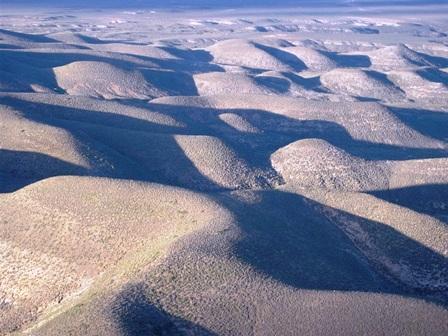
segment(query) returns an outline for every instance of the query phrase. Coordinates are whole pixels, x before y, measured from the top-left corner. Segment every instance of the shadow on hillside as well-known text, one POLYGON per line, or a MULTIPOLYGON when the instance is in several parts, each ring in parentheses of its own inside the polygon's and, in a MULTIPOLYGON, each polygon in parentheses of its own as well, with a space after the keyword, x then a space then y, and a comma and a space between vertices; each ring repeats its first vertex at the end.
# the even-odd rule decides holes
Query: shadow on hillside
MULTIPOLYGON (((75 37, 80 39, 83 43, 90 44, 107 44, 120 43, 124 43, 132 45, 145 45, 143 44, 133 43, 126 40, 120 39, 122 40, 114 40, 110 39, 106 40, 100 39, 96 37, 86 35, 77 33, 78 34, 73 34, 74 36, 75 37)), ((63 40, 60 42, 64 42, 63 40)))
MULTIPOLYGON (((242 233, 234 246, 234 253, 242 261, 269 277, 294 288, 382 293, 387 293, 419 298, 448 307, 447 297, 424 288, 413 288, 385 270, 380 260, 392 261, 397 267, 408 266, 402 270, 418 280, 439 269, 442 276, 447 268, 447 259, 397 231, 381 223, 364 219, 323 205, 302 196, 276 190, 258 192, 261 200, 253 205, 224 194, 209 194, 233 213, 242 233), (362 241, 353 243, 343 231, 346 222, 355 223, 366 232, 377 250, 362 241), (376 258, 366 257, 365 250, 381 254, 376 258), (323 214, 330 214, 330 220, 323 214)), ((78 150, 91 163, 92 169, 76 171, 77 167, 65 166, 55 158, 40 159, 45 167, 61 167, 60 176, 68 174, 111 177, 155 182, 198 190, 223 190, 204 176, 192 163, 172 136, 180 130, 140 119, 109 113, 30 102, 11 97, 4 97, 1 102, 19 110, 26 119, 68 130, 78 142, 85 144, 78 150), (98 156, 112 164, 113 169, 103 168, 102 161, 98 163, 98 156), (190 182, 186 184, 182 177, 187 177, 190 182), (95 149, 94 155, 88 149, 95 149)), ((388 158, 402 158, 404 148, 353 140, 345 128, 336 123, 320 120, 298 120, 261 110, 241 109, 212 109, 149 103, 147 109, 172 117, 185 124, 184 134, 216 135, 253 166, 265 169, 271 168, 269 157, 277 149, 297 140, 307 138, 322 138, 355 155, 369 159, 388 158), (238 131, 219 120, 219 113, 234 113, 246 119, 262 130, 258 135, 238 131)), ((175 335, 194 329, 196 335, 211 335, 209 331, 191 323, 171 316, 152 305, 137 286, 124 292, 112 310, 126 335, 156 334, 175 335)), ((414 157, 446 156, 446 151, 407 148, 405 154, 414 157)), ((29 169, 45 179, 47 173, 36 168, 34 163, 11 160, 13 169, 29 169)), ((6 178, 14 175, 8 167, 6 178)), ((134 106, 144 107, 140 102, 134 106)), ((14 186, 19 189, 24 183, 14 186)))
POLYGON ((129 336, 152 335, 166 335, 181 336, 185 335, 212 336, 216 334, 190 321, 175 317, 171 315, 150 303, 145 296, 145 287, 141 284, 134 284, 127 286, 118 294, 113 303, 111 309, 114 319, 118 322, 123 335, 129 336))
POLYGON ((316 119, 298 120, 263 110, 251 109, 220 109, 206 108, 194 106, 168 105, 150 102, 149 109, 172 116, 187 125, 186 129, 205 134, 218 136, 243 157, 250 162, 261 164, 265 166, 270 166, 270 155, 278 149, 294 141, 309 138, 317 138, 325 140, 351 154, 367 160, 394 160, 444 157, 448 154, 447 150, 432 148, 413 148, 377 143, 354 139, 343 126, 335 122, 316 119), (224 123, 218 116, 222 113, 233 113, 245 119, 263 131, 257 134, 241 132, 224 123))
POLYGON ((287 80, 286 79, 273 76, 261 75, 263 76, 258 76, 254 77, 254 81, 259 85, 268 89, 271 91, 281 94, 287 93, 291 87, 291 83, 287 80))
POLYGON ((430 81, 440 83, 447 85, 448 85, 448 73, 440 70, 439 69, 429 68, 425 68, 423 69, 417 70, 417 73, 423 77, 424 78, 430 81))
POLYGON ((379 82, 389 88, 392 88, 398 92, 399 92, 404 95, 405 93, 402 89, 390 80, 387 76, 387 75, 381 72, 372 70, 365 70, 365 74, 375 80, 379 82))
POLYGON ((293 194, 278 192, 265 192, 258 194, 261 200, 255 204, 250 205, 238 202, 231 198, 224 198, 219 200, 235 215, 240 228, 243 232, 242 239, 235 244, 236 255, 242 260, 268 276, 296 288, 322 290, 361 291, 369 292, 382 291, 391 292, 395 287, 384 278, 372 271, 367 260, 362 256, 348 238, 334 225, 318 212, 314 210, 305 198, 293 194))
POLYGON ((27 185, 48 177, 63 175, 89 175, 88 169, 41 153, 0 149, 0 193, 8 192, 12 192, 21 188, 27 185))
POLYGON ((196 73, 216 71, 224 71, 221 67, 206 62, 192 61, 188 60, 164 59, 126 54, 122 54, 122 59, 113 58, 119 54, 104 53, 99 55, 87 52, 82 53, 70 52, 16 51, 18 50, 2 50, 0 57, 0 70, 16 75, 20 82, 27 84, 37 83, 51 91, 59 87, 52 68, 63 66, 75 62, 82 62, 84 61, 105 63, 126 71, 137 70, 142 71, 149 83, 159 84, 171 95, 197 95, 196 87, 192 75, 196 73))
POLYGON ((292 83, 306 90, 313 90, 316 92, 327 93, 327 90, 321 86, 320 77, 305 78, 293 73, 289 72, 282 72, 282 74, 285 78, 278 77, 267 74, 261 74, 254 77, 254 80, 261 85, 281 94, 288 92, 292 83))
POLYGON ((282 73, 282 74, 294 83, 307 89, 311 90, 312 89, 318 92, 326 92, 321 86, 322 84, 319 76, 309 78, 305 78, 293 73, 289 72, 287 72, 282 73))
POLYGON ((22 39, 28 42, 39 43, 50 43, 59 42, 55 40, 44 35, 34 34, 29 34, 12 31, 3 29, 0 29, 0 35, 4 35, 7 37, 22 39))
MULTIPOLYGON (((19 85, 19 87, 27 87, 26 92, 32 92, 31 85, 39 85, 51 91, 58 87, 58 85, 54 74, 52 70, 44 67, 33 66, 33 63, 29 59, 18 57, 14 57, 14 53, 8 56, 9 51, 3 50, 0 54, 0 71, 2 72, 3 80, 11 80, 19 85)), ((24 55, 26 52, 23 52, 24 55)))
POLYGON ((101 54, 99 55, 93 54, 93 51, 79 52, 75 52, 71 50, 67 52, 31 51, 11 50, 2 50, 1 54, 2 66, 5 61, 12 60, 17 63, 26 64, 27 66, 42 69, 48 69, 65 65, 74 62, 88 61, 103 62, 120 67, 132 69, 138 66, 142 66, 155 67, 155 64, 150 62, 145 62, 141 60, 134 56, 130 56, 123 60, 114 59, 113 57, 107 57, 108 54, 101 54))
POLYGON ((408 108, 388 107, 388 109, 392 112, 404 123, 410 127, 427 136, 443 141, 448 142, 448 134, 447 130, 448 120, 448 114, 444 112, 433 111, 429 110, 408 108))
MULTIPOLYGON (((89 163, 90 168, 75 174, 70 167, 55 174, 47 174, 48 167, 41 169, 33 165, 27 166, 35 174, 32 182, 48 177, 58 175, 84 175, 136 180, 166 184, 197 190, 222 190, 223 188, 201 174, 178 145, 173 135, 173 127, 168 127, 143 120, 111 113, 98 112, 39 103, 28 102, 14 98, 8 97, 1 99, 2 104, 7 104, 21 111, 27 119, 66 130, 79 142, 78 151, 89 163)), ((23 169, 23 162, 18 160, 11 163, 12 169, 18 170, 23 169)), ((24 185, 18 184, 15 189, 24 185)), ((56 163, 60 160, 53 158, 56 163)))
MULTIPOLYGON (((122 53, 114 53, 108 52, 99 54, 95 54, 95 50, 86 50, 83 52, 75 52, 72 50, 66 52, 62 50, 60 52, 38 51, 32 51, 14 50, 2 50, 1 55, 2 64, 7 60, 13 60, 18 63, 21 62, 37 68, 50 68, 62 66, 73 62, 86 61, 90 61, 103 62, 120 67, 132 69, 141 66, 145 66, 151 68, 160 68, 164 70, 182 71, 190 73, 219 71, 223 71, 221 67, 217 65, 197 60, 192 56, 192 59, 187 58, 178 60, 174 59, 162 59, 146 56, 122 53), (123 59, 113 58, 122 55, 123 59)), ((195 55, 193 51, 191 55, 195 55)))
POLYGON ((192 76, 186 73, 182 72, 163 71, 148 69, 142 69, 141 72, 144 76, 147 82, 156 87, 156 88, 168 93, 170 95, 183 95, 194 96, 198 95, 198 93, 195 82, 192 76))
POLYGON ((290 286, 301 289, 355 291, 395 294, 422 298, 443 305, 448 305, 447 297, 443 294, 444 289, 431 289, 424 286, 439 284, 441 274, 447 274, 448 266, 448 259, 386 225, 350 214, 341 210, 329 207, 300 195, 278 191, 263 191, 258 193, 259 199, 255 204, 244 203, 227 194, 218 195, 216 199, 233 213, 242 232, 241 239, 235 243, 235 254, 243 261, 270 277, 290 286), (348 237, 347 223, 353 227, 368 234, 369 240, 358 239, 366 236, 361 234, 356 241, 356 245, 348 237), (398 273, 391 274, 385 266, 393 264, 402 268, 398 273), (405 272, 410 283, 403 283, 400 278, 405 272), (419 285, 417 282, 426 277, 419 285))
POLYGON ((296 56, 280 49, 264 45, 258 43, 254 43, 255 46, 260 49, 279 60, 279 61, 283 62, 289 66, 289 67, 295 71, 299 72, 305 70, 307 68, 303 61, 301 60, 296 56))
MULTIPOLYGON (((9 96, 0 96, 0 103, 7 105, 19 110, 26 118, 40 122, 44 124, 57 125, 62 122, 84 123, 94 125, 137 131, 159 133, 165 133, 186 134, 187 132, 184 128, 175 126, 166 125, 126 115, 124 110, 122 115, 113 111, 109 112, 84 109, 67 106, 37 102, 22 100, 18 98, 9 96)), ((147 108, 146 102, 139 104, 134 102, 133 104, 129 104, 130 107, 141 108, 140 112, 144 113, 147 108)), ((124 104, 124 108, 127 108, 126 101, 122 100, 105 102, 111 104, 124 104)), ((85 97, 79 97, 81 100, 85 97)), ((96 100, 89 100, 94 102, 96 100)))
POLYGON ((319 51, 338 65, 338 67, 349 68, 356 68, 360 67, 363 68, 367 68, 371 66, 371 62, 369 57, 364 55, 346 55, 340 54, 336 52, 324 51, 319 51))
POLYGON ((426 214, 435 217, 448 224, 448 184, 432 184, 430 185, 425 185, 394 189, 375 191, 368 192, 371 194, 386 201, 400 205, 418 212, 426 214))
POLYGON ((253 169, 260 169, 270 174, 276 174, 271 165, 270 157, 276 150, 300 139, 315 138, 323 139, 353 155, 369 160, 445 157, 447 150, 410 148, 367 142, 353 139, 344 127, 336 123, 323 120, 298 120, 261 110, 243 109, 217 109, 187 106, 176 106, 153 103, 146 104, 124 101, 120 104, 143 108, 167 116, 183 124, 185 127, 168 126, 111 112, 101 112, 26 101, 17 98, 5 96, 1 99, 2 103, 17 109, 28 119, 64 129, 71 133, 80 143, 79 152, 92 163, 88 175, 141 180, 168 184, 195 190, 224 190, 202 175, 179 146, 174 138, 175 134, 216 136, 248 163, 253 169), (232 113, 243 117, 262 131, 258 133, 247 133, 239 131, 220 120, 219 113, 232 113), (107 166, 97 160, 99 156, 111 164, 107 166))
MULTIPOLYGON (((205 62, 200 60, 196 60, 194 55, 191 59, 187 58, 176 60, 178 59, 163 59, 146 56, 136 55, 128 55, 138 59, 152 63, 158 67, 165 70, 169 70, 189 73, 190 74, 194 74, 210 72, 222 72, 224 71, 222 67, 218 65, 211 63, 205 62)), ((198 57, 201 59, 201 56, 198 57)))
POLYGON ((213 56, 208 51, 204 50, 195 50, 175 48, 176 47, 161 46, 163 47, 158 47, 161 49, 167 52, 176 57, 186 60, 200 62, 212 62, 213 60, 213 56))
POLYGON ((416 54, 423 58, 431 64, 439 68, 443 68, 448 67, 448 58, 440 56, 436 56, 427 54, 426 53, 418 52, 414 51, 416 54))
POLYGON ((0 43, 0 49, 24 49, 24 47, 19 46, 11 44, 4 43, 0 43))

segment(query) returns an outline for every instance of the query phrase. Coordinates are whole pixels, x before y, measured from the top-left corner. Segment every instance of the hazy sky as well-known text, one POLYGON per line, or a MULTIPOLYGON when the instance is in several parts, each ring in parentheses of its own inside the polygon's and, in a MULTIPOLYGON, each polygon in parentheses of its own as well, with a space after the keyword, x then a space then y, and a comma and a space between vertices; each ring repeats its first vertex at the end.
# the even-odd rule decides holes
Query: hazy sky
POLYGON ((448 0, 395 0, 391 1, 383 0, 0 0, 0 5, 19 5, 36 6, 43 5, 66 6, 97 7, 170 7, 174 6, 191 7, 227 7, 250 6, 257 6, 261 7, 267 5, 271 6, 292 5, 320 5, 325 4, 348 5, 355 5, 360 3, 364 4, 368 3, 375 4, 379 3, 383 4, 402 3, 420 3, 424 4, 433 3, 448 3, 448 0))

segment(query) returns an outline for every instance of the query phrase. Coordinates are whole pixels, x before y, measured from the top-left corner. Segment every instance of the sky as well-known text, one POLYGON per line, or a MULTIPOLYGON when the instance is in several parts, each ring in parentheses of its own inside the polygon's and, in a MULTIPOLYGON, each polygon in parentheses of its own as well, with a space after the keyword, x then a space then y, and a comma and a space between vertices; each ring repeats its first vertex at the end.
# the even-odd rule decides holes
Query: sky
POLYGON ((159 7, 170 6, 183 6, 187 7, 191 6, 218 7, 259 6, 272 5, 316 5, 325 4, 350 5, 371 3, 372 4, 381 3, 382 5, 395 3, 406 4, 418 3, 422 4, 429 3, 448 3, 448 0, 359 0, 0 0, 0 3, 10 5, 14 4, 33 5, 45 4, 79 6, 93 6, 106 7, 121 6, 126 7, 133 6, 142 7, 149 6, 147 7, 155 6, 159 7))
POLYGON ((205 7, 210 8, 221 7, 248 7, 283 6, 306 5, 311 6, 334 5, 340 6, 343 5, 347 6, 361 4, 379 4, 383 5, 400 3, 409 4, 418 3, 422 4, 437 3, 448 4, 448 0, 355 0, 0 0, 0 6, 6 5, 29 6, 37 7, 41 5, 61 7, 67 6, 74 7, 99 7, 103 8, 120 7, 191 7, 205 7))

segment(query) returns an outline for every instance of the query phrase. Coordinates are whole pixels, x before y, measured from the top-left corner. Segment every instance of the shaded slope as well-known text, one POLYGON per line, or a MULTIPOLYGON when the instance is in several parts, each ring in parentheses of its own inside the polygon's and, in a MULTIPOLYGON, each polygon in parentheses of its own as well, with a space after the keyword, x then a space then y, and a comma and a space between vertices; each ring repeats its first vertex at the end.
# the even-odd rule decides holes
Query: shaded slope
POLYGON ((121 69, 110 64, 99 62, 75 62, 61 67, 54 68, 57 84, 70 95, 79 95, 106 98, 104 99, 123 98, 146 99, 153 97, 162 95, 161 91, 149 85, 140 71, 121 69))
MULTIPOLYGON (((179 115, 179 106, 184 111, 191 112, 190 117, 194 118, 203 109, 207 111, 214 109, 240 110, 250 123, 262 130, 275 132, 276 134, 293 132, 297 137, 317 137, 316 134, 352 153, 357 152, 357 147, 369 142, 369 146, 365 146, 360 152, 364 157, 378 156, 369 149, 387 152, 387 146, 394 146, 414 148, 430 148, 442 150, 447 147, 444 143, 423 135, 403 123, 385 107, 376 103, 356 102, 336 102, 314 101, 273 96, 245 95, 235 95, 231 101, 225 96, 218 96, 206 97, 165 97, 150 101, 153 108, 163 108, 174 115, 179 115), (373 146, 378 143, 378 147, 373 146)), ((395 151, 394 155, 400 154, 395 151)))
POLYGON ((298 58, 291 54, 284 52, 277 48, 263 45, 262 44, 245 40, 224 40, 226 41, 221 41, 207 48, 214 58, 214 62, 219 64, 236 65, 256 69, 261 69, 283 71, 299 70, 304 68, 303 64, 298 58))
POLYGON ((448 100, 448 77, 440 71, 427 69, 416 71, 407 70, 397 71, 393 71, 388 74, 388 77, 401 88, 406 94, 408 98, 415 100, 430 100, 434 104, 439 104, 443 106, 448 100))
POLYGON ((117 275, 116 281, 135 271, 161 253, 177 238, 209 222, 226 218, 226 213, 215 203, 205 197, 178 189, 157 185, 143 185, 138 183, 100 179, 72 177, 61 177, 47 180, 30 186, 12 194, 0 195, 0 206, 4 223, 0 230, 0 239, 4 256, 1 260, 2 268, 8 270, 3 276, 1 291, 10 307, 2 312, 1 331, 11 331, 36 318, 51 304, 70 301, 70 295, 87 290, 103 272, 110 270, 117 275))
POLYGON ((403 99, 403 93, 399 87, 394 85, 386 76, 378 72, 361 70, 345 69, 338 69, 325 73, 321 76, 321 80, 324 86, 336 93, 343 95, 348 95, 363 98, 372 98, 386 101, 393 100, 398 101, 403 99))
MULTIPOLYGON (((273 335, 279 332, 286 334, 290 331, 307 333, 311 330, 324 334, 338 333, 349 334, 356 328, 357 332, 365 333, 392 332, 397 329, 416 334, 443 334, 447 328, 440 321, 446 318, 446 310, 408 295, 379 273, 380 267, 373 266, 335 225, 336 219, 326 220, 325 215, 331 212, 357 223, 364 223, 362 219, 334 209, 330 209, 302 196, 278 192, 247 192, 219 195, 217 199, 233 212, 233 220, 213 225, 181 240, 161 263, 145 269, 134 281, 136 291, 130 293, 125 288, 114 295, 97 300, 95 304, 82 306, 77 310, 58 317, 42 328, 36 334, 55 335, 62 330, 76 330, 81 326, 88 336, 116 322, 116 316, 126 316, 127 309, 115 309, 109 314, 114 297, 121 298, 123 293, 129 294, 129 299, 139 297, 174 316, 170 321, 186 333, 230 335, 258 333, 264 335, 273 335), (182 320, 185 316, 194 316, 194 326, 182 320), (82 327, 84 321, 90 321, 95 327, 82 327), (94 311, 101 318, 94 320, 90 317, 94 311), (409 319, 419 322, 410 325, 409 319), (332 324, 321 323, 322 319, 332 324)), ((405 257, 415 265, 424 260, 432 260, 432 264, 443 268, 444 258, 395 231, 384 228, 379 222, 369 221, 363 225, 370 226, 379 238, 384 234, 404 249, 390 251, 390 256, 405 257)), ((152 323, 143 310, 139 315, 145 323, 152 323)), ((412 269, 411 277, 418 278, 418 269, 412 269)))
POLYGON ((448 183, 448 158, 417 160, 389 161, 375 161, 363 160, 333 146, 326 141, 314 139, 306 139, 289 144, 272 154, 271 159, 273 166, 283 177, 287 183, 307 190, 320 189, 347 191, 358 191, 379 190, 433 184, 441 184, 448 183))
POLYGON ((381 70, 391 70, 421 67, 422 66, 429 66, 433 65, 425 54, 418 53, 410 48, 404 44, 400 44, 396 45, 388 46, 366 53, 369 57, 371 61, 374 68, 381 70))

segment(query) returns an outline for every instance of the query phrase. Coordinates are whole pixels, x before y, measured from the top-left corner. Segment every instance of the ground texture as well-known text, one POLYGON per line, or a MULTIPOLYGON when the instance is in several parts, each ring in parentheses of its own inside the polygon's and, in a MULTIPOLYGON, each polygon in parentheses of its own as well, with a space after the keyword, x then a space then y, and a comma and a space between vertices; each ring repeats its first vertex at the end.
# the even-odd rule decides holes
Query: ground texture
POLYGON ((5 10, 0 18, 0 334, 69 335, 448 335, 448 6, 430 5, 422 7, 285 9, 191 10, 5 10))

